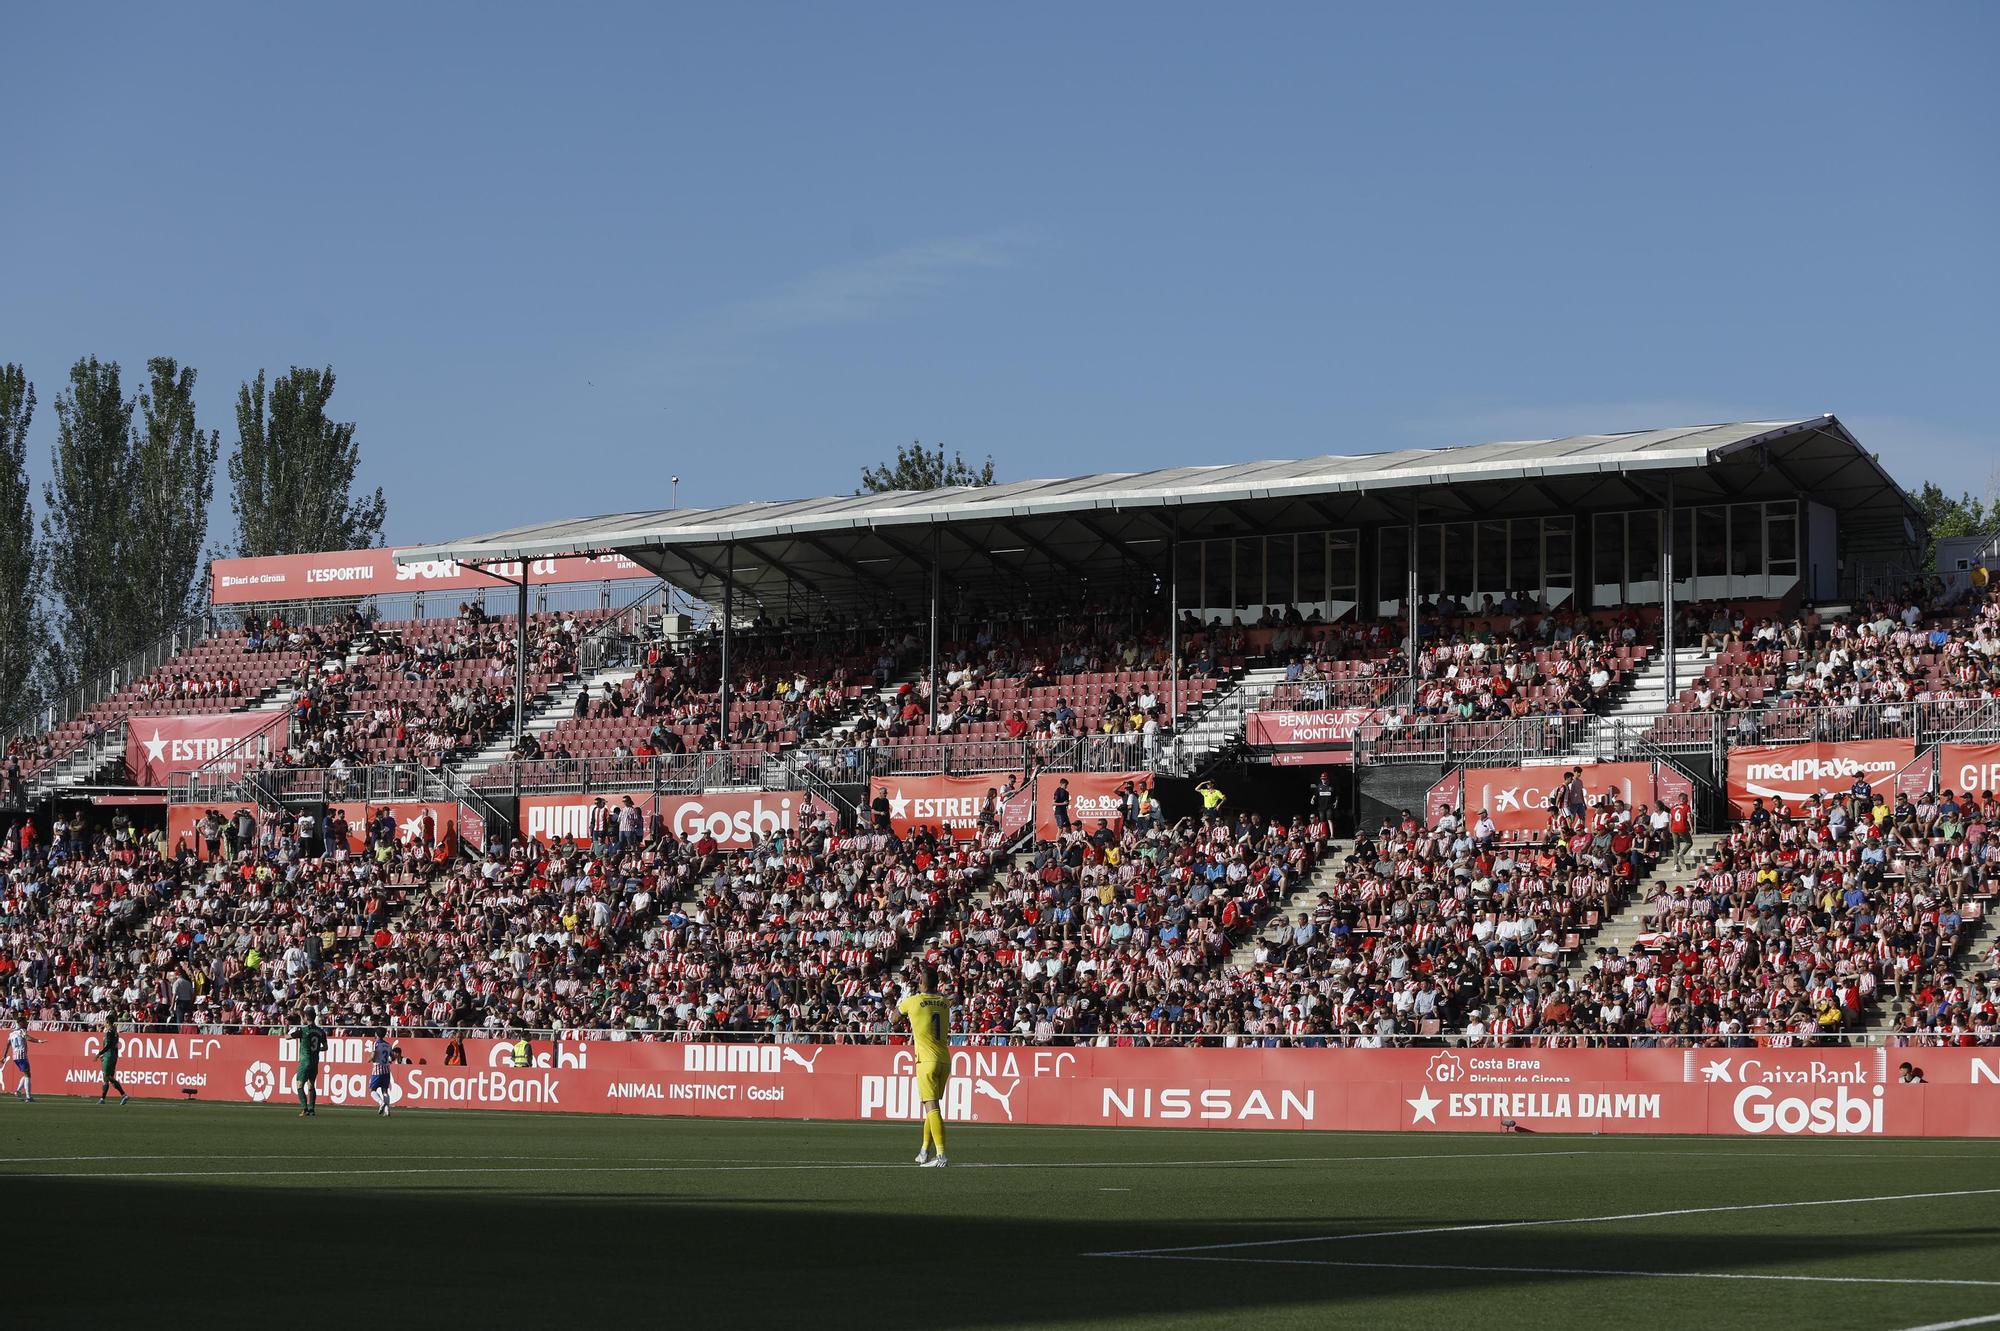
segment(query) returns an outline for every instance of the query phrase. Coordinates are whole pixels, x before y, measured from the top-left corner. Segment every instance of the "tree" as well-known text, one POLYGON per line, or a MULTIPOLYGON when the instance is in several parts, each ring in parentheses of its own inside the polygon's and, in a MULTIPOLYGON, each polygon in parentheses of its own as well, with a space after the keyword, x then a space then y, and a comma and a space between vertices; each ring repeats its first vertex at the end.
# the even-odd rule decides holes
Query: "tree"
POLYGON ((219 431, 203 432, 196 423, 193 392, 197 372, 163 356, 148 361, 150 386, 138 399, 143 426, 132 450, 130 487, 131 517, 125 554, 134 636, 143 644, 170 630, 194 609, 219 445, 219 431))
POLYGON ((1926 572, 1936 571, 1936 544, 1938 539, 1981 534, 2000 522, 2000 500, 1990 505, 1967 492, 1955 499, 1934 482, 1927 481, 1915 497, 1916 503, 1929 528, 1929 540, 1925 548, 1923 566, 1926 572))
POLYGON ((130 624, 131 597, 123 555, 130 512, 131 428, 135 403, 122 395, 119 364, 86 357, 70 368, 68 389, 57 399, 58 434, 53 453, 52 481, 44 486, 44 559, 57 627, 43 658, 51 691, 58 693, 113 667, 140 641, 130 624))
POLYGON ((41 663, 43 628, 38 612, 43 572, 32 509, 32 490, 26 467, 27 438, 36 402, 34 388, 20 365, 0 365, 0 724, 21 723, 39 700, 34 680, 41 663))
POLYGON ((862 486, 856 494, 896 491, 919 491, 953 487, 975 487, 991 485, 995 480, 995 467, 990 455, 980 469, 973 469, 956 450, 948 463, 942 444, 932 453, 919 440, 898 450, 894 464, 862 469, 862 486))
POLYGON ((387 509, 382 489, 355 499, 352 492, 358 461, 354 424, 329 421, 325 410, 335 385, 334 371, 294 367, 271 383, 267 404, 264 372, 240 389, 237 407, 239 444, 228 465, 240 556, 259 556, 364 548, 379 545, 387 509))

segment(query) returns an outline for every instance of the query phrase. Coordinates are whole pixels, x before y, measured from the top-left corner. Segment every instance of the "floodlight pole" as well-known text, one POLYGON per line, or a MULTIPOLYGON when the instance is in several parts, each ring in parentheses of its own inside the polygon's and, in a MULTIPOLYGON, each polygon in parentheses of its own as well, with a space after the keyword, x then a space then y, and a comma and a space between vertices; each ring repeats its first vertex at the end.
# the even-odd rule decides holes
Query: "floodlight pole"
POLYGON ((719 742, 726 753, 729 741, 731 683, 730 666, 730 650, 733 614, 734 543, 725 546, 725 572, 723 586, 723 607, 720 651, 719 696, 721 733, 719 742))

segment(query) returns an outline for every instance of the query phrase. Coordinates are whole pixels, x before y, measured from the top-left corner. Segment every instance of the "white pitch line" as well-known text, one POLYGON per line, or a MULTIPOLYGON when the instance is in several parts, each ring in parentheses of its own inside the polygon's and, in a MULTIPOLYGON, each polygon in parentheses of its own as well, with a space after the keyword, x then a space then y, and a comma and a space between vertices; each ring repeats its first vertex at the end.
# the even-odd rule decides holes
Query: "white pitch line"
MULTIPOLYGON (((1166 1261, 1319 1267, 1349 1269, 1577 1276, 1882 1285, 2000 1287, 2000 1281, 1947 1278, 1824 1276, 1797 1274, 1664 1271, 1595 1268, 1354 1261, 1347 1260, 1184 1255, 1165 1253, 1104 1254, 1166 1261)), ((1935 1331, 2000 1321, 1999 1315, 1912 1329, 1907 1331, 1935 1331)))
POLYGON ((2000 1323, 2000 1313, 1996 1313, 1951 1321, 1934 1323, 1902 1329, 1904 1331, 1956 1331, 1961 1328, 2000 1323))
POLYGON ((1897 1202, 2000 1194, 2000 1188, 1989 1188, 1861 1197, 1700 1207, 1588 1217, 1561 1217, 1381 1231, 1133 1250, 1114 1250, 1081 1254, 1096 1257, 1142 1257, 1389 1238, 1411 1237, 1536 1227, 1552 1227, 1610 1223, 1697 1215, 1897 1202))
MULTIPOLYGON (((508 1168, 471 1166, 430 1169, 314 1169, 19 1172, 0 1169, 0 1177, 17 1179, 231 1177, 581 1172, 716 1172, 904 1168, 896 1161, 773 1161, 752 1159, 735 1162, 718 1161, 690 1164, 670 1160, 662 1163, 606 1165, 542 1164, 508 1168)), ((1592 1154, 1586 1151, 1540 1152, 1501 1152, 1335 1157, 1324 1156, 1132 1161, 964 1162, 958 1169, 992 1170, 1145 1169, 1222 1168, 1282 1164, 1365 1163, 1373 1161, 1421 1161, 1478 1158, 1541 1158, 1592 1154)), ((0 1163, 171 1160, 209 1159, 226 1160, 320 1159, 312 1155, 184 1156, 156 1155, 63 1157, 24 1157, 0 1163)), ((587 1160, 592 1157, 500 1156, 402 1156, 388 1158, 563 1161, 587 1160)))

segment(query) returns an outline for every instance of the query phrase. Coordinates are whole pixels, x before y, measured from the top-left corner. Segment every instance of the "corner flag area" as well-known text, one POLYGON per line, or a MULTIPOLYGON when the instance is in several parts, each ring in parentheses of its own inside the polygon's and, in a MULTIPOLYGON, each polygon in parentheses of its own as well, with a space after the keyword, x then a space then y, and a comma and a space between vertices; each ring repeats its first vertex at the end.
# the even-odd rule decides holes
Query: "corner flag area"
POLYGON ((384 1121, 366 1108, 329 1108, 311 1122, 270 1107, 138 1102, 126 1108, 47 1096, 33 1105, 0 1103, 0 1174, 12 1236, 5 1289, 9 1321, 24 1326, 211 1323, 263 1307, 287 1325, 455 1323, 857 1327, 1526 1326, 1591 1323, 1900 1328, 2000 1324, 2000 1155, 1985 1141, 1627 1138, 1510 1134, 1428 1136, 953 1126, 950 1170, 914 1169, 911 1126, 411 1112, 384 1121))

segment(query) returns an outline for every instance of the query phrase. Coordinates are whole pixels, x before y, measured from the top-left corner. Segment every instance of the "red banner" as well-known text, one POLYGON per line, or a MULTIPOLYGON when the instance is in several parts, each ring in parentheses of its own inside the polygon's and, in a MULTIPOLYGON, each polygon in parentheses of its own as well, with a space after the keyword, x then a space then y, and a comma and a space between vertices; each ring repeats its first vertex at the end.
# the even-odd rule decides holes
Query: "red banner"
POLYGON ((220 776, 236 776, 246 762, 255 766, 284 748, 288 732, 287 715, 266 710, 202 715, 136 717, 129 718, 125 764, 133 785, 164 786, 170 774, 199 770, 253 735, 259 738, 213 770, 220 776))
MULTIPOLYGON (((668 831, 678 840, 697 841, 705 834, 715 837, 719 849, 747 850, 776 831, 797 832, 808 826, 820 806, 808 796, 789 791, 719 792, 687 796, 631 796, 642 817, 642 832, 650 830, 652 814, 657 811, 665 820, 668 831)), ((592 838, 592 811, 600 797, 606 809, 615 815, 624 808, 625 795, 609 794, 601 797, 586 795, 522 797, 517 821, 525 839, 547 843, 562 840, 589 842, 592 838)))
POLYGON ((1939 786, 1958 794, 1977 793, 2000 790, 2000 744, 1988 745, 1945 744, 1935 750, 1939 786))
MULTIPOLYGON (((327 817, 337 808, 348 820, 347 848, 352 855, 366 852, 371 821, 386 807, 395 821, 398 843, 406 845, 425 837, 424 815, 430 815, 429 845, 443 844, 455 851, 461 836, 470 834, 467 816, 459 804, 446 802, 402 802, 385 803, 337 802, 326 806, 327 817)), ((226 819, 245 806, 241 800, 213 805, 184 804, 169 806, 167 817, 169 853, 177 854, 185 851, 204 861, 209 856, 201 822, 212 806, 226 819)), ((272 815, 254 807, 252 811, 260 827, 272 815)))
MULTIPOLYGON (((1003 832, 1018 832, 1031 815, 1030 793, 1024 786, 1005 802, 999 798, 1006 782, 989 774, 970 776, 920 776, 879 778, 870 783, 870 803, 877 795, 887 798, 891 831, 899 838, 926 827, 949 832, 957 840, 971 840, 976 834, 979 815, 990 792, 999 805, 998 815, 1003 832)), ((1045 779, 1053 789, 1054 778, 1045 779)))
MULTIPOLYGON (((328 598, 354 599, 383 593, 506 589, 511 583, 448 560, 398 564, 393 550, 376 549, 251 558, 217 559, 211 565, 212 603, 219 605, 328 598)), ((527 581, 538 585, 649 578, 657 576, 619 554, 592 557, 576 556, 530 561, 526 566, 527 581)), ((493 572, 516 582, 523 577, 522 563, 493 564, 493 572)))
POLYGON ((1654 775, 1651 763, 1616 763, 1499 768, 1467 768, 1464 772, 1464 806, 1468 822, 1476 823, 1483 808, 1503 834, 1544 831, 1548 826, 1547 801, 1571 770, 1581 770, 1585 795, 1592 800, 1609 793, 1629 804, 1654 802, 1654 775))
POLYGON ((1425 812, 1426 824, 1434 825, 1441 818, 1451 813, 1459 807, 1464 791, 1464 769, 1454 769, 1432 786, 1426 795, 1425 812))
MULTIPOLYGON (((944 1113, 955 1122, 1429 1132, 1497 1131, 1820 1136, 1990 1136, 2000 1132, 2000 1050, 1711 1048, 1557 1051, 1530 1049, 1347 1050, 1167 1049, 966 1046, 955 1049, 944 1113), (1900 1084, 1896 1068, 1907 1060, 1923 1070, 1925 1084, 1900 1084)), ((835 1120, 913 1120, 919 1110, 911 1056, 906 1046, 531 1041, 530 1066, 518 1067, 504 1041, 467 1040, 464 1064, 450 1064, 444 1040, 411 1038, 397 1044, 409 1062, 392 1068, 391 1102, 403 1107, 835 1120)), ((119 1080, 136 1097, 293 1104, 296 1048, 279 1036, 126 1035, 119 1064, 119 1080)), ((40 1094, 96 1095, 100 1084, 97 1035, 68 1031, 30 1048, 40 1094)), ((369 1038, 336 1036, 322 1058, 317 1088, 326 1105, 368 1105, 369 1038)), ((0 1090, 12 1089, 17 1075, 8 1064, 0 1090)))
POLYGON ((366 803, 344 802, 326 806, 328 819, 337 808, 347 819, 347 849, 356 856, 367 853, 372 843, 372 831, 375 823, 386 809, 394 824, 396 845, 406 848, 414 845, 435 846, 442 844, 455 852, 459 839, 460 806, 455 803, 421 802, 366 803))
POLYGON ((1821 742, 1774 746, 1743 746, 1730 749, 1728 773, 1728 796, 1733 814, 1746 817, 1756 799, 1773 800, 1780 797, 1794 807, 1823 791, 1831 795, 1845 795, 1857 775, 1864 776, 1874 790, 1892 792, 1896 775, 1914 759, 1914 741, 1907 739, 1881 739, 1832 743, 1821 742))
POLYGON ((1907 797, 1914 800, 1929 794, 1935 787, 1938 769, 1938 754, 1934 747, 1920 753, 1906 766, 1897 773, 1894 779, 1894 793, 1900 797, 1907 797))
POLYGON ((1344 708, 1316 711, 1255 711, 1247 715, 1245 742, 1251 746, 1312 745, 1322 747, 1352 745, 1356 730, 1376 717, 1378 710, 1371 708, 1344 708))
POLYGON ((1699 830, 1699 808, 1694 798, 1695 788, 1692 778, 1668 762, 1660 762, 1655 765, 1654 788, 1658 804, 1671 808, 1682 801, 1686 801, 1689 807, 1691 830, 1699 830))
POLYGON ((1054 840, 1060 833, 1055 814, 1055 793, 1066 781, 1070 794, 1069 820, 1072 830, 1093 831, 1101 819, 1114 831, 1124 826, 1124 807, 1120 788, 1129 783, 1140 789, 1151 789, 1153 778, 1151 772, 1042 774, 1036 782, 1036 836, 1042 840, 1054 840))

